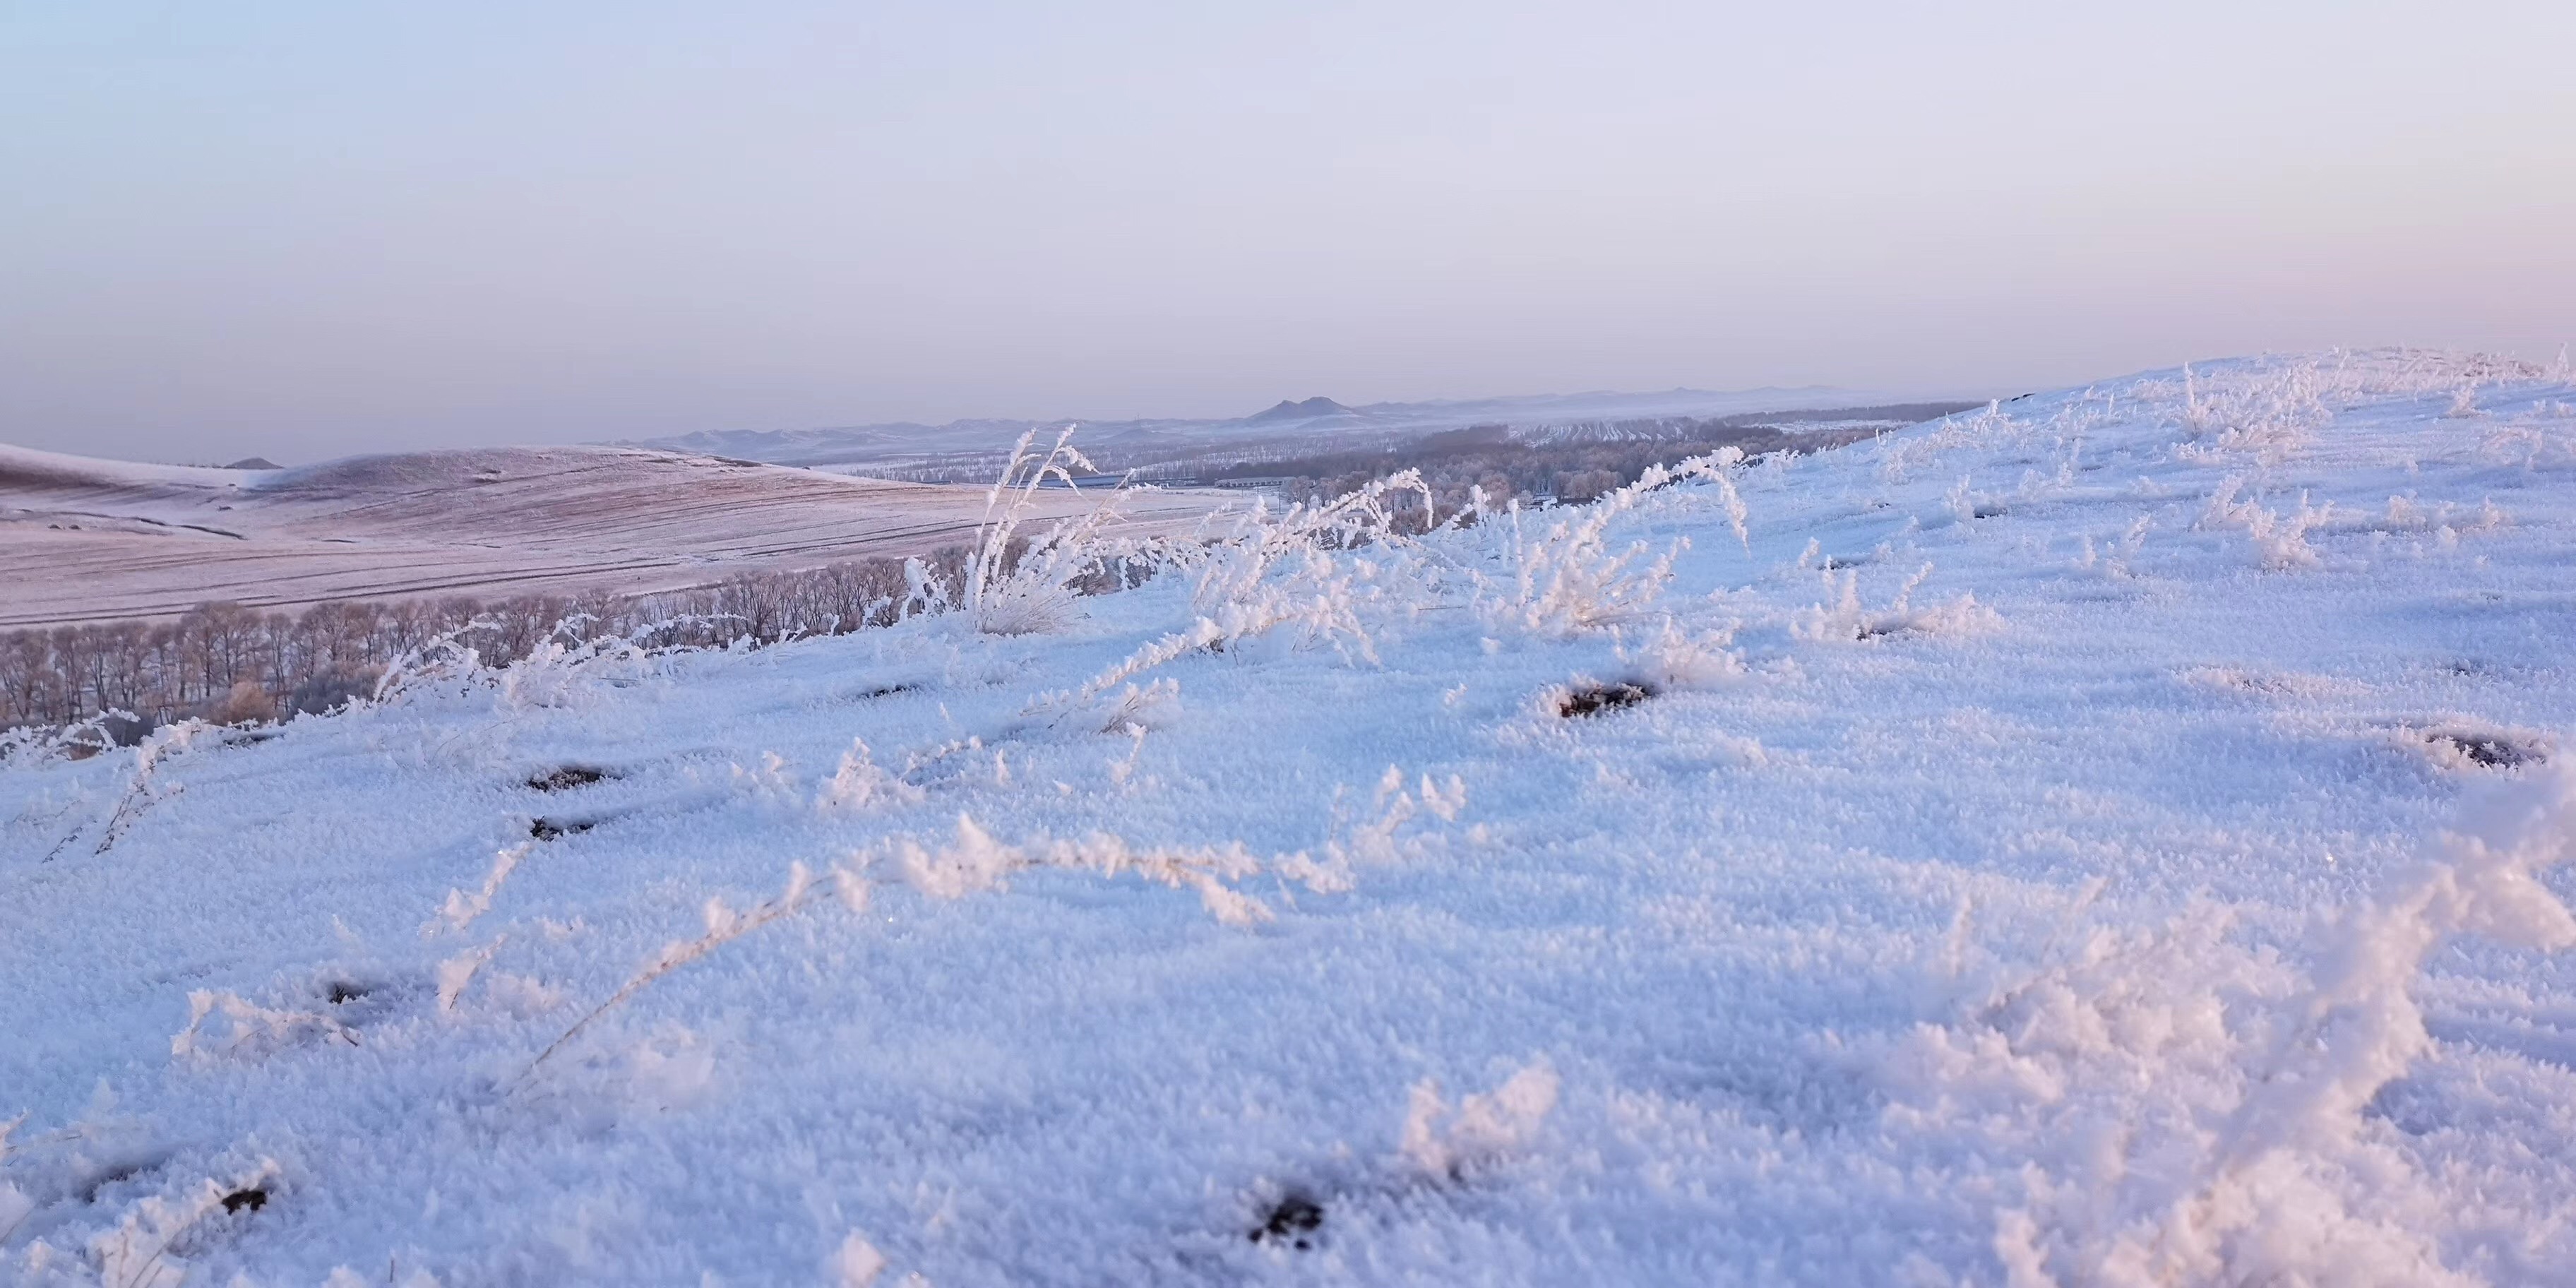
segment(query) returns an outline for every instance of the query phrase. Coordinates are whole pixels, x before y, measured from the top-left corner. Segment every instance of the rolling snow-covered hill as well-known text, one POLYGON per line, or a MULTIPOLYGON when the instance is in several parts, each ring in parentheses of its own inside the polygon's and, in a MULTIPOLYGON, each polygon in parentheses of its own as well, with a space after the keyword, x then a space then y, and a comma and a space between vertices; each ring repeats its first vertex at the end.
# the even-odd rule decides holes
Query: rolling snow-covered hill
MULTIPOLYGON (((600 447, 505 448, 365 456, 282 470, 205 469, 102 461, 0 445, 0 628, 176 614, 204 601, 227 600, 267 608, 343 599, 584 591, 649 592, 703 583, 730 573, 871 556, 908 556, 969 540, 984 510, 985 490, 855 479, 700 455, 600 447)), ((1216 501, 1175 491, 1139 498, 1138 518, 1193 521, 1216 501)), ((1044 513, 1066 514, 1084 505, 1074 496, 1047 496, 1044 513)))
POLYGON ((1043 581, 999 582, 969 610, 749 653, 535 659, 499 673, 433 666, 381 706, 260 730, 173 726, 139 747, 72 760, 23 741, 0 780, 0 1106, 0 1276, 22 1284, 1561 1284, 2546 1284, 2576 1260, 2576 769, 2576 383, 2510 362, 2383 351, 2227 362, 2022 399, 1841 449, 1404 539, 1380 530, 1366 505, 1253 520, 1139 589, 1068 603, 1043 581))

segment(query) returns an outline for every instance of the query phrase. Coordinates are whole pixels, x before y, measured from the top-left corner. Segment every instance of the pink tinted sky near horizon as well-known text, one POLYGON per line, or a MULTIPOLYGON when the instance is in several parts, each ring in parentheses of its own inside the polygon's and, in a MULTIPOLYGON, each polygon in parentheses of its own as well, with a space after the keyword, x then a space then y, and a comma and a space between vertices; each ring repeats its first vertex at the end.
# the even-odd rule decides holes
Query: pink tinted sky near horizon
POLYGON ((2406 342, 2515 352, 2545 362, 2576 335, 2576 6, 2554 3, 1761 5, 1389 4, 157 5, 17 0, 0 17, 0 442, 102 455, 201 460, 974 416, 1222 416, 1317 393, 1352 402, 1600 389, 1825 384, 1895 393, 2007 392, 2238 352, 2406 342))

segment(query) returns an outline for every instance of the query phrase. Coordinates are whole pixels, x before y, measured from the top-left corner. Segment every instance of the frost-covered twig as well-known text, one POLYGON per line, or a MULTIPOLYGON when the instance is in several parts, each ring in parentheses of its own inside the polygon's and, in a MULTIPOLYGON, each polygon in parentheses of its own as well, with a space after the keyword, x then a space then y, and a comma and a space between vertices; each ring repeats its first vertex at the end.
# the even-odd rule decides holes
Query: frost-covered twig
MULTIPOLYGON (((1299 853, 1264 862, 1240 845, 1138 848, 1102 832, 1075 841, 1037 837, 1017 845, 1001 843, 962 813, 950 842, 930 847, 908 838, 897 839, 876 853, 858 856, 830 870, 828 885, 852 912, 864 911, 871 899, 873 869, 880 858, 889 860, 908 884, 925 894, 946 899, 1003 887, 1012 873, 1045 867, 1085 872, 1105 878, 1132 875, 1197 892, 1204 906, 1224 925, 1247 926, 1273 917, 1267 905, 1235 888, 1235 883, 1266 871, 1300 881, 1319 893, 1348 888, 1342 874, 1299 853)), ((596 1021, 665 976, 756 930, 803 910, 825 887, 802 862, 792 864, 787 885, 778 895, 748 910, 736 911, 716 897, 704 905, 705 932, 697 938, 670 942, 636 974, 542 1050, 519 1075, 521 1084, 596 1021)), ((488 953, 455 962, 458 991, 488 953)), ((1463 787, 1454 787, 1454 795, 1437 798, 1454 813, 1453 799, 1463 799, 1463 787)), ((199 1010, 216 1005, 210 997, 199 1010)))
POLYGON ((220 1049, 226 1053, 238 1053, 255 1042, 282 1046, 310 1030, 355 1046, 360 1042, 355 1030, 327 1015, 309 1011, 296 1011, 261 1007, 230 991, 194 990, 189 994, 190 1015, 186 1026, 170 1040, 173 1057, 204 1055, 199 1044, 200 1028, 211 1015, 220 1012, 232 1026, 220 1049))
MULTIPOLYGON (((1204 906, 1224 924, 1242 926, 1272 919, 1270 908, 1230 885, 1270 869, 1307 873, 1302 855, 1286 856, 1268 865, 1237 843, 1219 847, 1133 847, 1120 838, 1099 832, 1074 841, 1041 837, 1016 845, 998 842, 968 816, 960 815, 953 840, 934 849, 908 839, 896 842, 892 859, 908 883, 921 892, 945 899, 1004 887, 1012 874, 1041 867, 1085 871, 1104 878, 1131 874, 1198 893, 1204 906)), ((1319 874, 1307 884, 1321 893, 1332 884, 1319 874)))
MULTIPOLYGON (((801 862, 791 865, 788 884, 781 894, 744 912, 735 912, 719 898, 709 898, 703 909, 707 932, 695 940, 675 941, 666 945, 653 961, 541 1051, 520 1075, 522 1082, 595 1021, 671 971, 702 958, 724 944, 797 911, 817 889, 809 869, 801 862)), ((864 887, 846 879, 840 885, 856 907, 864 907, 864 887)))
POLYGON ((94 852, 104 854, 143 811, 156 802, 180 790, 161 786, 156 774, 163 759, 191 749, 198 738, 212 731, 220 736, 222 728, 192 717, 164 727, 147 736, 136 746, 127 786, 109 819, 94 852))
POLYGON ((450 932, 461 932, 489 909, 500 888, 518 864, 533 848, 535 841, 524 841, 497 851, 494 863, 479 891, 470 897, 460 889, 451 889, 440 911, 439 918, 422 927, 424 936, 438 933, 442 925, 450 932))

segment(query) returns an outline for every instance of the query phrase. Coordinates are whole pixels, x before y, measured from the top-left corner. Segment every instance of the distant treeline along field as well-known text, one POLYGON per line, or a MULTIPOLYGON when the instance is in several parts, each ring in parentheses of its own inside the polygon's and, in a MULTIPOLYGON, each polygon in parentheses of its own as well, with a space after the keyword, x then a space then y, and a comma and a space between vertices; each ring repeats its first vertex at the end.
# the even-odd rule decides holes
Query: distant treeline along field
MULTIPOLYGON (((742 574, 706 586, 655 594, 329 601, 292 613, 210 602, 171 620, 111 621, 0 634, 0 727, 60 726, 114 712, 108 731, 122 742, 188 716, 239 725, 327 711, 371 693, 381 675, 406 655, 450 634, 492 666, 519 661, 554 641, 573 646, 612 636, 653 647, 763 646, 794 638, 847 633, 895 621, 911 589, 902 560, 878 558, 789 571, 742 574)), ((1439 516, 1458 512, 1479 489, 1490 506, 1516 499, 1582 501, 1636 480, 1648 468, 1734 445, 1751 456, 1838 446, 1886 425, 1944 415, 1958 403, 1842 411, 1846 424, 1795 431, 1734 419, 1621 424, 1618 435, 1522 442, 1498 426, 1435 434, 1405 447, 1242 464, 1210 472, 1209 482, 1253 477, 1295 502, 1333 497, 1405 468, 1420 470, 1439 516)), ((961 546, 927 557, 924 569, 950 587, 959 584, 969 552, 961 546)))

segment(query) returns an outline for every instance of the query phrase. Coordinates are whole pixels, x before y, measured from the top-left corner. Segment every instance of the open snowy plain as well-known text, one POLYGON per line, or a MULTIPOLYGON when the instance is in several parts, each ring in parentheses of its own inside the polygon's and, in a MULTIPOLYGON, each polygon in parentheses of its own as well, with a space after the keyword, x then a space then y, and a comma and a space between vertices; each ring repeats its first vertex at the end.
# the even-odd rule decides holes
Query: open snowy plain
POLYGON ((1705 468, 1666 486, 1413 538, 1373 538, 1367 506, 1245 523, 1135 591, 1070 601, 1035 572, 894 628, 746 653, 542 659, 497 674, 431 666, 379 706, 259 731, 187 727, 80 761, 21 747, 0 788, 0 1122, 0 1281, 44 1285, 903 1284, 2528 1284, 2569 1282, 2576 1248, 2576 887, 2576 775, 2576 389, 2563 372, 2419 352, 2229 361, 2014 401, 1807 458, 1705 468))
MULTIPOLYGON (((906 557, 973 540, 985 489, 884 482, 695 454, 614 447, 500 448, 363 456, 280 470, 220 469, 107 461, 0 446, 0 629, 179 614, 204 602, 226 600, 261 608, 298 607, 331 600, 582 592, 646 593, 707 584, 731 574, 878 556, 906 557)), ((1133 516, 1149 525, 1162 518, 1187 526, 1215 502, 1207 495, 1172 491, 1133 516)), ((1037 498, 1041 513, 1065 514, 1080 506, 1061 492, 1037 498)))

